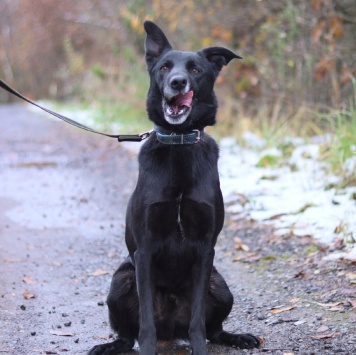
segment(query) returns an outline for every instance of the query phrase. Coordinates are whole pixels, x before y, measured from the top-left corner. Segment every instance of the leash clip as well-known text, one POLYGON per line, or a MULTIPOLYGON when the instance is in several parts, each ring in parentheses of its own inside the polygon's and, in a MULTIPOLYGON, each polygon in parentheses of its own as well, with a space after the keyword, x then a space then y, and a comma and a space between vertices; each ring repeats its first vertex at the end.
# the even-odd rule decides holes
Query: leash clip
POLYGON ((148 138, 154 130, 153 128, 152 130, 145 132, 144 132, 140 134, 139 135, 139 136, 141 140, 142 141, 148 138))

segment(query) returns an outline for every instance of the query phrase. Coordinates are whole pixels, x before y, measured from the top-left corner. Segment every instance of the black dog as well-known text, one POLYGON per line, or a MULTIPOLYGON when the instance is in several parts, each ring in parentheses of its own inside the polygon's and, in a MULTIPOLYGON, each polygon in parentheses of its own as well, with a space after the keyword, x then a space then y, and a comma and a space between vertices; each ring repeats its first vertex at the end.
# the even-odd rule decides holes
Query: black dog
POLYGON ((147 65, 151 80, 147 101, 148 117, 155 123, 155 131, 143 146, 139 155, 139 175, 137 185, 127 209, 125 238, 129 254, 114 275, 107 301, 111 326, 118 334, 118 339, 110 343, 96 346, 90 351, 90 355, 123 353, 130 350, 138 338, 141 355, 155 355, 156 340, 189 339, 192 353, 196 355, 207 354, 206 341, 244 348, 258 347, 261 343, 255 336, 248 334, 232 334, 223 330, 222 323, 231 311, 233 297, 222 277, 213 266, 214 247, 224 219, 224 209, 217 168, 218 148, 214 140, 203 131, 206 126, 215 124, 217 102, 213 90, 214 82, 222 67, 238 56, 228 49, 217 47, 206 48, 196 53, 173 50, 164 33, 153 23, 148 21, 143 24, 147 35, 145 43, 147 65))

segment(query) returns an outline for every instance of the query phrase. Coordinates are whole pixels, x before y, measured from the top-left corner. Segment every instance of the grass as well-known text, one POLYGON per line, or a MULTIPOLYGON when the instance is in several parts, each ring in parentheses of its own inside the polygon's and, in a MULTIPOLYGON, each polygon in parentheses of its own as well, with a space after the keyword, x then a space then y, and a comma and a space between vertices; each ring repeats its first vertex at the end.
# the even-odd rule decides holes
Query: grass
MULTIPOLYGON (((265 142, 259 149, 277 147, 282 153, 283 161, 287 162, 296 147, 285 137, 302 137, 307 143, 309 138, 316 135, 328 137, 320 147, 320 159, 329 166, 329 172, 342 177, 342 187, 356 184, 356 166, 352 167, 352 162, 355 158, 356 150, 356 79, 352 78, 354 93, 347 107, 342 110, 331 110, 321 113, 308 107, 301 106, 296 111, 284 100, 277 98, 273 105, 261 103, 254 113, 244 111, 241 107, 241 103, 230 96, 225 87, 217 86, 216 90, 219 101, 218 122, 216 126, 206 130, 217 139, 228 136, 234 136, 239 139, 240 144, 244 146, 243 133, 247 131, 253 132, 265 142)), ((112 127, 115 132, 133 134, 151 129, 153 124, 148 120, 145 105, 146 96, 149 84, 146 69, 143 63, 130 60, 130 53, 125 53, 126 58, 121 58, 120 70, 116 72, 111 72, 97 65, 93 66, 90 80, 92 89, 87 91, 82 98, 93 114, 95 121, 99 122, 101 126, 108 130, 112 127)), ((262 163, 269 166, 277 165, 275 161, 271 161, 273 157, 262 163)))
POLYGON ((136 134, 152 129, 153 123, 148 120, 146 112, 146 97, 149 85, 148 77, 144 63, 136 60, 138 54, 133 52, 132 47, 124 47, 116 54, 117 63, 110 63, 106 66, 97 63, 92 65, 91 70, 82 82, 79 82, 73 93, 74 101, 62 103, 61 102, 51 103, 58 112, 62 112, 69 111, 68 115, 79 122, 89 126, 109 133, 120 134, 136 134))
POLYGON ((94 119, 97 121, 104 121, 107 128, 113 127, 115 129, 119 128, 121 134, 133 134, 142 132, 151 129, 153 125, 147 118, 144 108, 140 106, 135 106, 135 104, 131 102, 119 102, 112 100, 103 100, 103 99, 96 103, 96 108, 94 112, 94 119))
POLYGON ((321 147, 321 159, 329 163, 333 172, 343 177, 343 182, 341 187, 356 185, 356 101, 356 81, 353 77, 354 96, 350 100, 348 107, 342 110, 331 110, 330 112, 323 114, 318 114, 319 120, 328 127, 327 131, 331 133, 330 139, 321 147))
POLYGON ((97 78, 102 94, 101 96, 97 96, 98 88, 94 86, 94 90, 91 95, 93 100, 96 104, 96 118, 104 117, 107 124, 121 127, 124 133, 133 134, 152 128, 152 123, 148 121, 146 112, 145 103, 148 86, 148 77, 145 67, 142 62, 133 61, 133 54, 128 49, 121 54, 120 69, 113 73, 106 74, 105 69, 98 70, 97 66, 93 66, 93 73, 97 78))
MULTIPOLYGON (((302 106, 294 110, 280 100, 276 100, 273 106, 261 105, 253 114, 244 112, 235 101, 226 97, 223 92, 217 93, 222 100, 218 116, 218 126, 211 131, 215 137, 233 136, 237 137, 240 145, 247 145, 242 137, 244 132, 251 131, 265 142, 258 149, 263 150, 268 148, 277 147, 282 153, 283 159, 286 163, 296 147, 285 137, 301 137, 306 143, 312 142, 311 138, 315 136, 323 136, 323 143, 320 143, 320 160, 325 164, 326 172, 341 177, 341 183, 337 187, 342 188, 356 185, 356 79, 352 77, 353 93, 346 107, 340 110, 332 109, 322 112, 318 110, 302 106)), ((275 162, 266 157, 266 161, 261 162, 262 165, 275 166, 275 162)))

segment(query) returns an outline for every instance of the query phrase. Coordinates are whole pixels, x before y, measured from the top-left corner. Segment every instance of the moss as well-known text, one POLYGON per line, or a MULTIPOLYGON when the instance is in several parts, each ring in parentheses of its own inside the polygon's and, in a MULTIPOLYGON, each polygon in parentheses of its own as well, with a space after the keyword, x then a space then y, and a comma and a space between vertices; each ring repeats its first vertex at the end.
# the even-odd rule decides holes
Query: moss
POLYGON ((307 255, 308 255, 317 251, 318 251, 318 246, 314 245, 311 245, 307 247, 306 250, 305 249, 307 255))
POLYGON ((258 167, 275 167, 280 162, 281 158, 278 156, 271 154, 267 154, 263 156, 262 156, 258 163, 255 165, 258 167))

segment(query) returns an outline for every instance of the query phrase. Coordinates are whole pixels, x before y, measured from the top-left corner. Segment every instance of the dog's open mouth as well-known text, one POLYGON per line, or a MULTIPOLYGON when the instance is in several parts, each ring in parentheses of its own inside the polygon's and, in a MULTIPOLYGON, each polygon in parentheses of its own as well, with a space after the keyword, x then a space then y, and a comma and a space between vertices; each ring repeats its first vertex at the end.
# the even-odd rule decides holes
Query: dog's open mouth
POLYGON ((194 95, 193 91, 190 91, 185 94, 179 94, 175 96, 169 100, 164 98, 163 101, 163 107, 165 116, 167 121, 174 124, 178 124, 183 122, 189 114, 191 109, 193 96, 194 95))

